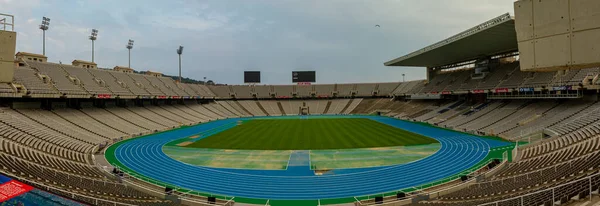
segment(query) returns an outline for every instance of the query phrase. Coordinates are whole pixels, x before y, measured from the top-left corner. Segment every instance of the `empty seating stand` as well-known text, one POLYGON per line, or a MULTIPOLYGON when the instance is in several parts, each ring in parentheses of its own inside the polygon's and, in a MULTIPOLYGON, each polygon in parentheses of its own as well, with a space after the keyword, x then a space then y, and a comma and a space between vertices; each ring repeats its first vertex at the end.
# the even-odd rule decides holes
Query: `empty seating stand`
POLYGON ((77 67, 66 65, 60 65, 70 76, 76 78, 80 81, 80 85, 89 93, 93 95, 104 94, 109 94, 111 93, 106 86, 106 82, 104 82, 100 79, 95 77, 85 68, 77 67))
POLYGON ((127 98, 128 97, 133 97, 138 95, 133 94, 128 88, 128 84, 124 82, 119 80, 114 76, 112 75, 113 71, 111 71, 104 69, 87 69, 94 77, 96 81, 100 81, 101 83, 100 84, 105 86, 110 92, 110 93, 116 97, 118 96, 127 98))
POLYGON ((24 86, 27 91, 27 95, 34 97, 56 97, 60 96, 59 91, 52 85, 49 77, 47 78, 40 75, 36 70, 25 67, 16 67, 14 75, 14 82, 24 86))
POLYGON ((91 95, 86 91, 84 90, 81 84, 81 80, 80 80, 73 76, 68 75, 61 66, 62 65, 51 63, 45 63, 33 61, 26 61, 28 65, 36 70, 40 73, 48 76, 53 85, 64 95, 67 95, 71 97, 88 97, 91 95))
POLYGON ((245 98, 243 99, 253 98, 254 91, 253 90, 253 86, 247 85, 236 85, 232 86, 233 91, 235 94, 236 98, 245 98))

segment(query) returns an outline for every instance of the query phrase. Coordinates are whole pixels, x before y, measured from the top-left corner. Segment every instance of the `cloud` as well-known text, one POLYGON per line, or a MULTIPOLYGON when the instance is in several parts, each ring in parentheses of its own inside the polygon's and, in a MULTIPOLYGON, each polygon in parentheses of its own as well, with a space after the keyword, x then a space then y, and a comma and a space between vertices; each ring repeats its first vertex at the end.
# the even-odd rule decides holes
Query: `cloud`
POLYGON ((383 62, 398 57, 436 42, 504 13, 512 11, 512 2, 493 0, 457 0, 451 1, 429 0, 326 0, 255 0, 251 1, 221 0, 197 0, 149 1, 141 0, 121 1, 115 0, 70 2, 72 1, 0 0, 0 7, 6 13, 13 13, 17 19, 18 50, 41 53, 41 32, 37 27, 42 16, 52 18, 51 27, 47 34, 47 54, 51 60, 67 62, 73 59, 90 59, 91 47, 88 37, 92 27, 100 30, 96 46, 96 60, 103 68, 127 64, 127 51, 124 47, 128 39, 135 39, 135 45, 132 51, 132 66, 141 70, 152 69, 168 74, 177 74, 177 61, 175 49, 182 44, 186 49, 183 55, 184 75, 200 80, 204 75, 221 83, 238 84, 242 82, 242 71, 249 69, 260 69, 267 84, 290 84, 290 71, 301 68, 309 68, 317 71, 318 83, 353 82, 377 82, 400 81, 404 72, 407 80, 426 78, 423 68, 384 67, 383 62))
POLYGON ((152 26, 157 27, 166 27, 170 28, 197 31, 205 31, 215 29, 224 26, 227 22, 227 17, 214 15, 212 16, 208 16, 204 18, 195 16, 185 15, 178 15, 176 16, 167 16, 149 17, 152 26))

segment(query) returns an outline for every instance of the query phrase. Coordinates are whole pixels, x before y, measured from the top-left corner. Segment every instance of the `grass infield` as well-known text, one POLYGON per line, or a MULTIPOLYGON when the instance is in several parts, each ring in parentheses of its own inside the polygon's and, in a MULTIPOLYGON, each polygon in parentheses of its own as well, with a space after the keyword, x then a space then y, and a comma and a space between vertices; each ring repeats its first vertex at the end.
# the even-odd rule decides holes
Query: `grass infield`
POLYGON ((400 129, 368 119, 356 118, 343 118, 339 119, 287 119, 283 120, 261 119, 256 119, 247 121, 240 125, 197 141, 184 147, 201 148, 228 149, 263 150, 308 150, 331 149, 368 148, 379 147, 404 146, 437 143, 434 139, 400 129))

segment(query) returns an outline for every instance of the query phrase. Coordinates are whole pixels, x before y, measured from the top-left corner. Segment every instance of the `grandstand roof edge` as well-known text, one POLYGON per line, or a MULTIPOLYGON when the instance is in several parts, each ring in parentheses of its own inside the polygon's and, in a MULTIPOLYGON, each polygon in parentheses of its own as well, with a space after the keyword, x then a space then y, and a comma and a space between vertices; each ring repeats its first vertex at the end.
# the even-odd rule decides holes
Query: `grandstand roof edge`
POLYGON ((487 56, 492 56, 510 52, 514 52, 518 50, 514 22, 514 18, 509 12, 499 16, 471 28, 448 38, 408 54, 383 63, 387 66, 430 67, 437 67, 475 60, 487 56), (460 51, 458 52, 447 52, 449 51, 460 51))

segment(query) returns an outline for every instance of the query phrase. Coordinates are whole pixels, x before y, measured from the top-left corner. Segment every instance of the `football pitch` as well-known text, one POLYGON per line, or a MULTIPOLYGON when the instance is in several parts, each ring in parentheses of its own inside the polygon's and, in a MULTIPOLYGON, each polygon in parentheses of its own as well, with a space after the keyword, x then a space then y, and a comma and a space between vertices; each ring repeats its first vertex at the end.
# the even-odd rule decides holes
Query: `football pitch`
POLYGON ((240 150, 314 150, 337 149, 368 148, 420 145, 438 143, 434 139, 400 129, 365 118, 341 118, 337 119, 252 119, 232 128, 207 137, 185 146, 193 148, 229 149, 240 150))

